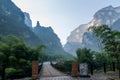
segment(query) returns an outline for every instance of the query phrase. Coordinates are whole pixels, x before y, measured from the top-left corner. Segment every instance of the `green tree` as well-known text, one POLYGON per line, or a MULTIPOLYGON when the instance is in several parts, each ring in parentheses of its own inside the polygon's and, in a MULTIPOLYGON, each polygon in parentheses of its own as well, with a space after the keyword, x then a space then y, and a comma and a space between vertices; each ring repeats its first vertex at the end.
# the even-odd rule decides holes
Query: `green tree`
POLYGON ((93 31, 98 38, 99 36, 99 38, 104 46, 104 51, 107 52, 110 56, 115 58, 118 59, 120 55, 120 32, 112 30, 106 25, 102 25, 102 26, 93 27, 93 31))
POLYGON ((100 53, 96 52, 95 54, 94 52, 94 58, 93 59, 94 63, 92 64, 95 66, 93 67, 97 69, 103 67, 103 63, 105 62, 108 63, 109 61, 108 54, 106 53, 100 53))
POLYGON ((1 56, 0 61, 1 65, 3 63, 7 63, 5 64, 9 67, 14 67, 12 66, 20 67, 23 63, 27 63, 23 65, 26 65, 31 62, 33 61, 31 60, 38 60, 39 57, 42 56, 41 53, 43 46, 44 45, 39 46, 36 48, 34 48, 27 46, 25 42, 20 38, 13 36, 10 35, 5 37, 0 37, 0 41, 1 39, 0 44, 1 45, 0 48, 1 53, 0 51, 0 58, 1 56))
MULTIPOLYGON (((26 44, 23 39, 19 38, 15 36, 10 35, 8 36, 0 36, 0 46, 1 44, 0 49, 0 65, 5 64, 6 64, 7 69, 6 70, 7 75, 8 77, 11 73, 14 74, 17 72, 18 73, 24 73, 24 74, 29 72, 30 73, 31 73, 32 61, 34 60, 42 59, 41 55, 42 56, 45 56, 42 54, 43 48, 45 46, 41 45, 37 47, 34 47, 34 48, 27 45, 26 44)), ((42 60, 38 60, 40 61, 42 60)))
POLYGON ((4 53, 0 52, 0 64, 2 64, 6 61, 5 60, 7 57, 4 53))
POLYGON ((90 50, 91 49, 84 48, 83 49, 79 49, 75 52, 77 53, 78 61, 80 63, 85 63, 83 62, 89 63, 93 63, 93 55, 90 50))

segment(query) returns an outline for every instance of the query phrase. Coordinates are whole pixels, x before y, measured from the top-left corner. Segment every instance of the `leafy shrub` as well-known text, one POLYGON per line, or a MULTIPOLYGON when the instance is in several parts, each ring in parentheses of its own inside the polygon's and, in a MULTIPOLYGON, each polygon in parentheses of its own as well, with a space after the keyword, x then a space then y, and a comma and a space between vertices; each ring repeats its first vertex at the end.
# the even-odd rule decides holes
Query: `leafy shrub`
POLYGON ((71 74, 72 66, 72 60, 68 60, 66 61, 65 61, 61 63, 61 62, 55 64, 51 64, 54 65, 52 66, 59 70, 67 74, 71 74))
POLYGON ((13 68, 6 68, 5 72, 7 77, 8 77, 16 72, 17 70, 13 68))

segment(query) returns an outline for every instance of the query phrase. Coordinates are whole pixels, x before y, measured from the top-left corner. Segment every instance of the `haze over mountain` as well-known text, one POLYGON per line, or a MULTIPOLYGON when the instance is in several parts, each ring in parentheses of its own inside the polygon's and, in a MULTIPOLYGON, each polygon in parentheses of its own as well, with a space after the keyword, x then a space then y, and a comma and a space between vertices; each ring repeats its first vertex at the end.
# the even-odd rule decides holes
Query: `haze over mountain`
POLYGON ((88 48, 94 51, 99 51, 97 52, 101 51, 102 47, 102 45, 98 40, 97 38, 90 29, 93 26, 97 26, 105 24, 111 27, 116 30, 119 30, 120 29, 119 24, 120 26, 119 20, 120 22, 119 18, 120 20, 120 7, 116 7, 108 6, 104 8, 103 8, 96 12, 93 18, 89 23, 81 25, 71 32, 70 36, 68 36, 67 41, 67 42, 64 47, 65 51, 70 53, 75 56, 76 54, 76 50, 79 48, 88 48))
POLYGON ((29 13, 24 12, 20 9, 10 0, 0 0, 0 35, 4 36, 11 35, 12 35, 23 38, 26 42, 28 45, 36 47, 35 46, 41 45, 41 44, 46 46, 46 49, 48 53, 49 51, 49 55, 54 55, 52 54, 61 55, 65 55, 68 54, 64 51, 60 42, 60 40, 57 35, 56 35, 51 27, 46 27, 40 26, 40 24, 38 21, 36 27, 33 28, 32 25, 32 19, 31 21, 29 13))

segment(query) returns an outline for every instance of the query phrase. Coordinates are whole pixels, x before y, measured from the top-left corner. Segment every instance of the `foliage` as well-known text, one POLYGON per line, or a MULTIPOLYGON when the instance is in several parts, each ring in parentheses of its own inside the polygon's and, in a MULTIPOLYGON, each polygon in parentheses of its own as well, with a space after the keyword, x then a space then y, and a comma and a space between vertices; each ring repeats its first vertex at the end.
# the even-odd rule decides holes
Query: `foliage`
POLYGON ((6 74, 6 76, 8 76, 12 74, 17 71, 16 69, 12 68, 6 68, 6 72, 5 70, 6 74))
POLYGON ((105 63, 109 62, 108 54, 104 53, 94 52, 96 51, 91 51, 90 49, 84 48, 83 49, 79 49, 76 51, 77 55, 78 62, 81 63, 87 63, 88 64, 88 68, 90 68, 91 63, 93 65, 95 69, 101 68, 102 67, 104 62, 107 62, 105 63))
POLYGON ((65 61, 64 64, 65 65, 66 65, 65 69, 68 74, 70 70, 71 72, 72 66, 72 60, 67 60, 69 61, 65 61))
POLYGON ((0 36, 0 46, 1 44, 0 49, 0 65, 5 64, 7 68, 6 73, 8 73, 9 76, 9 73, 14 72, 14 70, 18 70, 17 71, 21 69, 22 69, 22 70, 25 74, 27 70, 28 72, 28 68, 30 72, 31 71, 30 68, 31 70, 31 65, 33 60, 38 60, 39 57, 44 55, 42 54, 41 53, 43 46, 44 45, 39 46, 35 48, 34 48, 27 46, 25 42, 20 38, 10 35, 9 36, 5 36, 7 37, 0 36))
POLYGON ((103 67, 103 63, 109 63, 109 59, 108 56, 109 58, 108 54, 104 53, 102 53, 94 52, 93 56, 94 54, 93 62, 94 60, 93 64, 95 69, 99 69, 99 68, 103 67))
POLYGON ((72 66, 72 60, 66 60, 62 62, 60 61, 61 62, 57 62, 57 64, 52 64, 53 66, 54 67, 63 72, 67 74, 71 74, 72 66))
POLYGON ((114 30, 110 30, 112 29, 110 28, 106 25, 102 25, 102 26, 93 27, 93 31, 97 37, 98 36, 101 40, 101 41, 104 45, 104 51, 106 52, 111 56, 117 58, 120 56, 120 32, 114 30))
POLYGON ((113 60, 116 61, 110 57, 112 57, 116 58, 118 61, 120 54, 120 32, 112 30, 106 25, 101 25, 103 26, 99 26, 95 27, 95 25, 92 29, 93 32, 98 38, 101 43, 102 45, 103 43, 103 51, 101 53, 93 51, 90 51, 90 49, 82 48, 84 49, 79 49, 76 51, 78 59, 78 62, 81 63, 85 62, 87 63, 91 63, 95 66, 93 67, 97 69, 102 67, 104 62, 109 63, 107 62, 111 63, 113 60))
POLYGON ((85 48, 81 49, 79 48, 76 52, 77 54, 79 64, 80 63, 85 63, 83 62, 89 63, 93 63, 93 55, 90 50, 90 49, 85 48))

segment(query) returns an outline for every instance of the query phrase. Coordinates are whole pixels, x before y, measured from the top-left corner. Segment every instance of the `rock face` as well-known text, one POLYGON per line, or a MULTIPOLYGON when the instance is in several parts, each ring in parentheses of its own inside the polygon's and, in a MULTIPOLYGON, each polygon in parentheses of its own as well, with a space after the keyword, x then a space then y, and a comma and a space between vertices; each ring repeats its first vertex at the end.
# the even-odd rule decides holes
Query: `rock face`
POLYGON ((13 35, 18 36, 22 38, 26 41, 28 45, 30 45, 34 46, 40 44, 41 41, 40 40, 30 29, 30 28, 27 27, 24 21, 25 21, 25 16, 23 12, 10 0, 0 0, 0 35, 6 36, 7 35, 13 35))
POLYGON ((72 31, 69 37, 68 37, 66 45, 65 44, 64 49, 65 51, 70 53, 74 55, 74 56, 77 54, 75 54, 78 47, 81 48, 89 48, 94 51, 98 51, 98 52, 102 50, 102 45, 97 38, 92 32, 91 30, 90 32, 90 28, 94 26, 99 26, 104 24, 108 25, 114 29, 118 30, 116 29, 119 29, 120 31, 120 27, 118 26, 120 23, 119 24, 120 20, 119 21, 120 17, 120 7, 115 7, 110 6, 103 8, 97 12, 95 14, 92 20, 88 23, 84 25, 79 26, 79 27, 72 31))
POLYGON ((111 27, 114 31, 115 30, 120 31, 120 19, 119 19, 113 23, 111 27))
POLYGON ((111 6, 107 6, 109 7, 106 7, 102 9, 95 13, 93 20, 89 23, 87 23, 91 26, 98 26, 102 24, 106 24, 110 26, 117 20, 120 18, 120 12, 119 11, 120 7, 115 7, 115 8, 111 6))
POLYGON ((90 49, 94 51, 100 52, 102 50, 103 46, 99 40, 98 37, 95 36, 93 32, 89 31, 87 32, 85 32, 83 36, 82 45, 81 43, 82 47, 80 48, 86 48, 90 49))
POLYGON ((27 26, 31 29, 32 29, 32 19, 31 21, 29 13, 24 12, 25 20, 24 21, 27 26))
POLYGON ((82 47, 81 43, 82 45, 82 39, 84 32, 88 31, 87 30, 87 26, 88 28, 87 24, 82 24, 84 25, 81 25, 77 28, 71 32, 70 36, 67 38, 67 42, 64 47, 64 50, 69 53, 70 53, 75 56, 76 54, 76 50, 81 47, 82 47))

